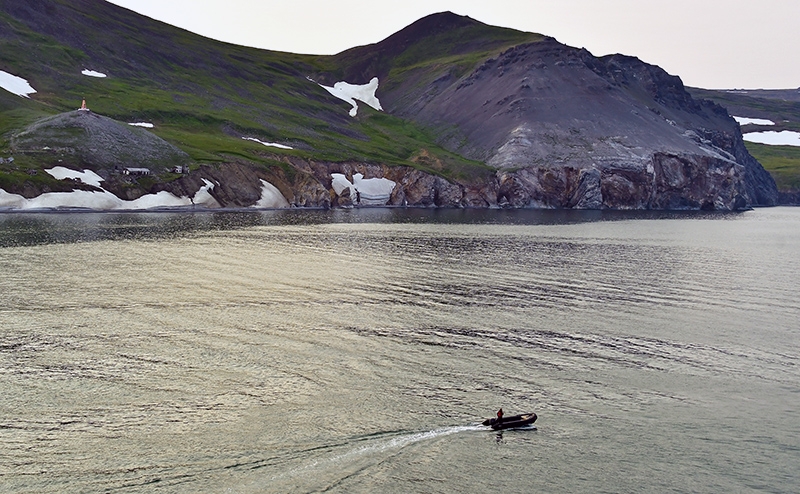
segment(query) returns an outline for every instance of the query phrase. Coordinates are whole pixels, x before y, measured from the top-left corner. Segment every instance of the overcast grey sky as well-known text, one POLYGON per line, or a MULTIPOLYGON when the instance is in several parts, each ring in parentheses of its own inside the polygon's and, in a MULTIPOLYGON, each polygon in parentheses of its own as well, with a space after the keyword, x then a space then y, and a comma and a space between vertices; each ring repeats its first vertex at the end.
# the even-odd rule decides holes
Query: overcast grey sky
POLYGON ((401 0, 366 1, 362 0, 112 0, 112 2, 157 19, 215 39, 262 48, 300 53, 331 54, 356 46, 377 42, 425 15, 448 10, 489 24, 549 35, 568 45, 586 48, 594 54, 625 53, 660 66, 672 74, 680 76, 687 85, 710 88, 798 88, 800 82, 800 0, 401 0))

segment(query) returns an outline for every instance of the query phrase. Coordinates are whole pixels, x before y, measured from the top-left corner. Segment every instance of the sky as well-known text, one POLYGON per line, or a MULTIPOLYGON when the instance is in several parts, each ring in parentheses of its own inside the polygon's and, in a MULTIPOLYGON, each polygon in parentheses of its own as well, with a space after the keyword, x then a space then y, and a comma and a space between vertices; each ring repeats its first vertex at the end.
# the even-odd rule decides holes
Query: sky
POLYGON ((451 11, 488 24, 549 35, 570 46, 584 47, 597 56, 615 53, 632 55, 663 68, 671 74, 680 76, 687 85, 712 89, 800 88, 800 0, 401 0, 328 0, 111 0, 116 4, 165 22, 214 39, 266 49, 313 54, 332 54, 357 46, 378 42, 420 18, 436 12, 451 11))

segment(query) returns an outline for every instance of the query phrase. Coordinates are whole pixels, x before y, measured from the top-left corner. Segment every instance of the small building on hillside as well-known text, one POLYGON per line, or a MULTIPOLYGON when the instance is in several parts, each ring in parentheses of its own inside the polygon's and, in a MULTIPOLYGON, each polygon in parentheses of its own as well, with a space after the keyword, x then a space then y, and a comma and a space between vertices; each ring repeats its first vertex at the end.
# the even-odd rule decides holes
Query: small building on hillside
POLYGON ((151 170, 147 168, 127 167, 123 169, 123 175, 142 176, 151 175, 151 170))

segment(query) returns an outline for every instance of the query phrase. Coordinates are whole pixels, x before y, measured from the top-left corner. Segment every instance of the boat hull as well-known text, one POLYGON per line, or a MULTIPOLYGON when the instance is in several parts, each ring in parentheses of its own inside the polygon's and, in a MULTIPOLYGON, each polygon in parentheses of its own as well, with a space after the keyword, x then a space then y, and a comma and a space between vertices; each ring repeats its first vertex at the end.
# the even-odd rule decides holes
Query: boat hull
POLYGON ((507 417, 503 417, 502 422, 495 418, 485 420, 482 424, 489 426, 493 429, 496 430, 508 429, 522 427, 530 425, 534 423, 538 417, 535 413, 530 413, 528 414, 524 414, 507 417))

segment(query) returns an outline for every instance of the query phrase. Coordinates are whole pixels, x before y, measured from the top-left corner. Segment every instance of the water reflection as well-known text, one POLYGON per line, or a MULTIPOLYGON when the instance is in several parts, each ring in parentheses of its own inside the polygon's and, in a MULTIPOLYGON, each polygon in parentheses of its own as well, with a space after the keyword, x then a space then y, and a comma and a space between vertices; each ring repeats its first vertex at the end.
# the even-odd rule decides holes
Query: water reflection
POLYGON ((296 210, 157 212, 136 213, 70 212, 0 213, 0 247, 24 246, 59 243, 70 243, 106 240, 135 240, 173 238, 196 232, 242 229, 257 226, 302 226, 324 224, 462 224, 485 225, 557 225, 593 222, 645 219, 727 219, 740 217, 741 212, 659 211, 601 211, 446 209, 362 208, 346 210, 296 210))
POLYGON ((433 209, 411 208, 365 208, 346 210, 314 211, 324 222, 341 223, 430 223, 453 224, 500 224, 523 225, 554 225, 573 224, 602 221, 612 221, 646 219, 696 219, 737 218, 742 212, 672 211, 631 211, 585 210, 485 209, 433 209))
POLYGON ((0 247, 40 245, 45 244, 87 242, 103 240, 155 240, 180 236, 194 231, 225 230, 243 228, 262 224, 262 218, 258 212, 246 213, 46 213, 24 214, 0 214, 0 247))
POLYGON ((20 492, 406 492, 620 492, 683 492, 690 477, 695 492, 742 492, 755 484, 790 493, 799 457, 797 287, 800 238, 800 209, 772 208, 740 214, 541 211, 374 210, 0 215, 0 240, 8 245, 56 241, 59 245, 0 249, 0 465, 1 491, 20 492), (540 412, 542 429, 492 431, 476 424, 481 414, 499 407, 540 412))

